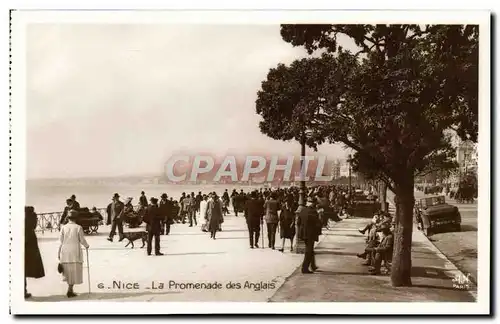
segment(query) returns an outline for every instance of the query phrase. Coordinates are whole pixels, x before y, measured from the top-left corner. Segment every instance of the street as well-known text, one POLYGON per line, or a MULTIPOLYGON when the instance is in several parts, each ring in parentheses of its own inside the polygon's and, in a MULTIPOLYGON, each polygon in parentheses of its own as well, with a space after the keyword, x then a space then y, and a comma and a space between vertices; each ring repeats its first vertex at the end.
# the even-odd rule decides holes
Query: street
MULTIPOLYGON (((432 235, 428 238, 438 249, 466 275, 470 274, 472 280, 476 283, 477 273, 477 248, 478 244, 477 233, 477 225, 478 217, 477 202, 470 204, 457 204, 454 200, 447 197, 447 202, 458 207, 462 218, 461 228, 460 232, 449 231, 443 230, 432 235)), ((415 200, 425 196, 422 192, 415 192, 415 200)))
MULTIPOLYGON (((88 294, 87 266, 84 262, 84 283, 75 287, 75 292, 81 295, 71 300, 145 301, 267 301, 284 281, 299 266, 303 256, 287 251, 283 253, 268 248, 250 249, 245 221, 243 217, 227 216, 223 225, 223 231, 219 232, 216 240, 210 239, 209 233, 201 232, 199 223, 197 227, 190 227, 186 224, 177 224, 172 226, 171 235, 161 237, 161 250, 165 256, 146 256, 146 248, 140 249, 142 244, 139 240, 134 242, 136 248, 125 247, 127 241, 118 242, 117 236, 112 244, 105 239, 109 233, 109 226, 100 227, 98 235, 86 235, 89 246, 91 295, 88 294)), ((42 279, 28 279, 28 289, 33 295, 32 301, 61 301, 68 300, 65 295, 67 286, 62 280, 57 271, 58 232, 47 232, 38 239, 46 274, 42 279)), ((281 248, 281 241, 277 238, 277 248, 281 248)))
MULTIPOLYGON (((460 270, 466 275, 469 274, 473 282, 476 283, 477 273, 477 219, 478 214, 477 209, 477 202, 470 204, 458 204, 452 199, 446 197, 446 202, 450 204, 458 207, 462 218, 461 232, 448 231, 444 229, 432 235, 428 238, 434 245, 438 249, 460 270)), ((417 200, 426 196, 422 191, 415 191, 415 199, 417 200)), ((388 191, 388 199, 392 204, 394 196, 392 192, 388 191)), ((417 231, 416 225, 413 230, 417 231)))

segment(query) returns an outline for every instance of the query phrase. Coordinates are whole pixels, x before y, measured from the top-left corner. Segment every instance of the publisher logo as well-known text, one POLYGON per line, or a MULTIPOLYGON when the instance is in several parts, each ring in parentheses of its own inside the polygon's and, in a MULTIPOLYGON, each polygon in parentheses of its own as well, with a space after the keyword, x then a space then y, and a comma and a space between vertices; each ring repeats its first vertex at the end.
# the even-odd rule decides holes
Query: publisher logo
POLYGON ((452 280, 453 284, 453 288, 463 290, 469 290, 471 287, 470 275, 469 273, 466 275, 460 274, 455 276, 452 280))

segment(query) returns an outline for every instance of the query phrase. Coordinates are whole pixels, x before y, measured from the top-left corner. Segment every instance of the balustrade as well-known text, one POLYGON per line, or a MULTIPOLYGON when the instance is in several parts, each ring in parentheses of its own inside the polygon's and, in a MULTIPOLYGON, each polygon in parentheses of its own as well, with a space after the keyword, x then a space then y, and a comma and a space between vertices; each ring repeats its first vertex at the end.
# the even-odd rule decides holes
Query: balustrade
MULTIPOLYGON (((37 226, 35 230, 36 232, 40 232, 43 234, 47 231, 57 231, 59 226, 60 220, 63 213, 63 211, 59 212, 37 213, 37 226)), ((107 213, 107 208, 97 208, 97 210, 103 217, 106 221, 107 213)), ((141 206, 135 204, 134 209, 137 212, 141 206)))

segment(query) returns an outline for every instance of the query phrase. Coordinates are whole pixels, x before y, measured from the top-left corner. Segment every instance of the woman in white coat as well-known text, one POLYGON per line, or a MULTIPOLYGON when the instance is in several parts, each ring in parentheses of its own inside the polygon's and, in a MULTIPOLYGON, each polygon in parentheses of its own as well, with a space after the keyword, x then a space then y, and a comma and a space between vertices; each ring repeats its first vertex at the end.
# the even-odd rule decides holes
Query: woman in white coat
POLYGON ((83 245, 87 250, 89 246, 85 239, 82 227, 74 222, 77 216, 77 211, 70 211, 67 217, 68 223, 61 227, 60 236, 60 243, 58 255, 59 261, 63 268, 64 281, 66 281, 68 285, 67 298, 75 297, 76 295, 73 290, 74 284, 83 284, 83 257, 80 245, 83 245))
POLYGON ((207 226, 208 228, 208 217, 207 213, 208 201, 208 196, 204 194, 200 203, 200 219, 204 219, 204 222, 202 226, 202 231, 206 232, 207 230, 208 232, 207 226))

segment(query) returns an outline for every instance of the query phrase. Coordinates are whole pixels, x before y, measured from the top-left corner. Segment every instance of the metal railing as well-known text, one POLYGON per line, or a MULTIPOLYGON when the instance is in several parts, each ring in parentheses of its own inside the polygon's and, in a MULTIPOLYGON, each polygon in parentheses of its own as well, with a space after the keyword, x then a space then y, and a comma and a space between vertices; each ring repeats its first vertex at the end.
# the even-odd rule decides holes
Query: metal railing
MULTIPOLYGON (((47 231, 53 232, 54 231, 58 231, 59 224, 63 213, 63 211, 59 212, 37 213, 37 227, 35 228, 35 232, 40 232, 43 234, 47 231)), ((107 208, 95 208, 103 217, 105 222, 107 215, 107 208)), ((135 205, 133 210, 137 212, 140 206, 139 205, 135 205)))

